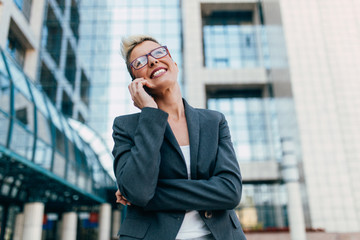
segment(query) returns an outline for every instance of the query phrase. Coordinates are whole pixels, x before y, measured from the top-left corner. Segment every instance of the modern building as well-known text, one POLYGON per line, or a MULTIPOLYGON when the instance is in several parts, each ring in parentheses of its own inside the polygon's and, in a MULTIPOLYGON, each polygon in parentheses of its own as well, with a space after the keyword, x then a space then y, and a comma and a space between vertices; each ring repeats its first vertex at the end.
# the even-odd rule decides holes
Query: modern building
POLYGON ((282 27, 280 23, 267 25, 266 7, 264 2, 254 1, 188 1, 182 1, 183 21, 184 85, 187 98, 191 104, 197 107, 208 108, 220 111, 226 115, 230 128, 233 142, 243 176, 243 196, 237 212, 244 229, 248 231, 273 229, 284 230, 289 227, 287 190, 280 170, 285 150, 283 145, 290 141, 296 147, 291 150, 294 158, 298 159, 301 166, 301 159, 297 129, 296 117, 294 113, 293 100, 282 27))
POLYGON ((289 226, 290 215, 298 216, 300 203, 294 203, 292 192, 287 182, 298 179, 300 189, 298 199, 302 200, 302 209, 305 226, 312 229, 321 229, 327 232, 360 232, 359 193, 359 175, 356 171, 360 168, 359 139, 359 102, 355 94, 360 90, 359 68, 354 67, 360 63, 359 52, 360 48, 359 21, 360 5, 354 1, 338 1, 238 0, 183 0, 182 4, 184 77, 184 86, 187 99, 192 105, 220 110, 227 116, 243 176, 244 190, 238 213, 245 229, 281 229, 289 226), (298 167, 293 174, 286 173, 289 163, 298 167), (297 204, 297 209, 292 209, 297 204))
MULTIPOLYGON (((93 128, 86 125, 90 116, 90 98, 93 72, 88 60, 97 56, 96 48, 92 53, 91 57, 84 58, 81 54, 80 43, 83 48, 87 44, 97 47, 97 42, 90 37, 91 43, 86 42, 82 35, 88 33, 88 28, 80 32, 80 2, 75 0, 41 0, 37 1, 25 0, 1 0, 0 6, 0 166, 0 239, 110 239, 112 223, 118 228, 120 224, 120 213, 113 204, 116 187, 111 168, 105 165, 113 161, 107 147, 93 128)), ((108 59, 104 56, 99 58, 104 64, 108 59)))
MULTIPOLYGON (((115 116, 137 111, 133 106, 127 88, 131 80, 119 51, 121 37, 133 34, 150 34, 167 46, 180 69, 179 81, 185 98, 192 106, 219 110, 226 115, 242 173, 244 186, 242 200, 236 211, 243 227, 248 233, 262 231, 285 232, 292 228, 297 230, 301 239, 312 239, 311 235, 300 235, 303 229, 324 231, 324 239, 331 239, 333 233, 360 234, 360 198, 359 185, 360 153, 359 102, 357 94, 360 90, 359 72, 360 56, 360 2, 352 0, 162 0, 83 1, 68 0, 0 0, 0 44, 2 51, 0 63, 0 122, 0 136, 1 229, 9 229, 0 232, 2 238, 9 239, 19 230, 13 228, 16 219, 20 223, 30 208, 44 207, 46 215, 42 233, 48 239, 57 239, 60 231, 50 225, 55 221, 58 229, 62 229, 60 222, 70 222, 78 218, 77 236, 94 237, 102 227, 96 225, 100 204, 107 201, 103 191, 108 185, 97 184, 98 175, 88 169, 95 167, 112 184, 107 172, 112 166, 106 166, 106 148, 96 148, 102 141, 96 138, 96 132, 101 132, 108 146, 112 146, 111 125, 115 116), (25 176, 37 183, 48 182, 47 188, 33 190, 24 182, 25 176), (64 207, 57 212, 52 208, 54 201, 64 207), (15 178, 24 168, 29 170, 23 177, 15 178), (84 185, 84 178, 92 179, 93 185, 84 185)), ((63 235, 72 232, 70 223, 63 235)), ((115 232, 119 225, 117 221, 113 221, 115 232)), ((114 219, 119 219, 119 212, 114 212, 114 219)), ((112 198, 114 189, 108 191, 112 198)))
MULTIPOLYGON (((356 171, 360 168, 359 155, 359 102, 356 94, 360 89, 360 82, 355 79, 359 74, 359 31, 358 27, 360 8, 356 1, 318 0, 297 1, 293 0, 191 0, 165 1, 129 1, 116 2, 114 18, 115 41, 115 49, 119 49, 120 36, 143 33, 150 34, 169 46, 170 51, 181 68, 182 75, 179 79, 184 96, 192 106, 219 110, 225 114, 229 123, 235 148, 242 172, 244 187, 242 200, 237 210, 243 227, 248 231, 286 231, 293 224, 330 233, 360 233, 359 193, 359 177, 356 171), (291 189, 294 181, 297 187, 291 189)), ((115 61, 120 65, 112 76, 111 89, 115 94, 110 97, 114 106, 110 106, 110 119, 118 115, 135 111, 127 92, 127 86, 131 80, 118 53, 115 61)))

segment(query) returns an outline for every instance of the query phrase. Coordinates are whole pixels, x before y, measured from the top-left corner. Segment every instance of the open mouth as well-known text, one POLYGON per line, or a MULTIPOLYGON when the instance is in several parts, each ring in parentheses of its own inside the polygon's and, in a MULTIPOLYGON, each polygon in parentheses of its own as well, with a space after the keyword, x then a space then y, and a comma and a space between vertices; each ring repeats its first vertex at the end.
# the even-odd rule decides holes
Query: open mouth
POLYGON ((163 68, 158 68, 156 69, 151 73, 150 77, 151 79, 156 78, 161 76, 167 72, 167 69, 163 68))

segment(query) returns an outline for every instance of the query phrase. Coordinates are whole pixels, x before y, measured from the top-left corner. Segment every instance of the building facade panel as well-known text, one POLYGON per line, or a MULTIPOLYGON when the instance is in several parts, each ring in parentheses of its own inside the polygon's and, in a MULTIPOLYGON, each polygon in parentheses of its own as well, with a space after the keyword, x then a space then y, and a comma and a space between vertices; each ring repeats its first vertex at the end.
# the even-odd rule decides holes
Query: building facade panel
POLYGON ((313 227, 323 228, 328 231, 339 231, 344 232, 359 231, 359 200, 356 192, 359 187, 358 174, 355 174, 355 169, 359 169, 359 160, 356 164, 354 159, 359 159, 359 129, 356 123, 359 119, 359 103, 355 94, 360 88, 359 81, 355 80, 359 74, 359 69, 353 65, 360 62, 359 55, 359 35, 354 32, 359 17, 354 10, 359 9, 354 1, 280 1, 281 13, 283 19, 285 36, 287 45, 296 112, 298 117, 302 147, 305 180, 309 198, 310 215, 313 227))
MULTIPOLYGON (((280 229, 289 227, 287 213, 287 196, 282 176, 279 171, 284 151, 283 142, 291 140, 297 146, 298 141, 289 74, 281 22, 266 23, 267 9, 262 2, 254 1, 186 1, 182 4, 184 32, 184 64, 186 97, 192 105, 218 110, 224 113, 228 121, 236 153, 242 171, 251 171, 243 173, 244 195, 237 211, 244 228, 248 230, 276 228, 280 229), (268 173, 262 172, 265 167, 268 173)), ((300 161, 300 150, 295 147, 296 161, 300 161)))

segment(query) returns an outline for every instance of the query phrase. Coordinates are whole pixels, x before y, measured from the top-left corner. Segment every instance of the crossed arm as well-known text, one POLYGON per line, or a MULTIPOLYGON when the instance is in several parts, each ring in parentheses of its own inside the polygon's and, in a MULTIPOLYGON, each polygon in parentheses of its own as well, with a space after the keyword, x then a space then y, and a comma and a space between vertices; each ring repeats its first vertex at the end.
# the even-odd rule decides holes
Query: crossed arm
MULTIPOLYGON (((115 174, 117 178, 119 189, 116 194, 117 202, 128 205, 133 204, 142 207, 146 210, 151 211, 184 210, 206 210, 229 209, 236 207, 240 200, 242 187, 240 171, 232 145, 229 130, 224 115, 219 125, 219 141, 215 167, 211 177, 206 180, 202 179, 198 180, 176 179, 158 179, 160 159, 160 149, 164 134, 166 123, 158 120, 150 126, 148 121, 143 121, 148 116, 140 116, 137 130, 133 142, 126 133, 125 129, 114 127, 114 134, 115 146, 113 151, 115 158, 115 174), (158 131, 163 130, 159 133, 150 133, 148 128, 158 131), (141 179, 141 186, 134 179, 141 179), (137 146, 141 146, 142 151, 139 151, 137 146)), ((146 109, 147 112, 142 112, 141 115, 161 111, 153 109, 146 109)))

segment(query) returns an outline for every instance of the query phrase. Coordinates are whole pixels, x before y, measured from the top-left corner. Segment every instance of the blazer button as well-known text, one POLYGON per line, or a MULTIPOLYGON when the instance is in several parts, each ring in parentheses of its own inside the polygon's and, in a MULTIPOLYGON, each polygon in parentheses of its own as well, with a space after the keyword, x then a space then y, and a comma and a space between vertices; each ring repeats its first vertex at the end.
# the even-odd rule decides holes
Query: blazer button
POLYGON ((205 211, 205 218, 209 219, 212 218, 213 214, 212 211, 205 211))

